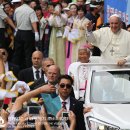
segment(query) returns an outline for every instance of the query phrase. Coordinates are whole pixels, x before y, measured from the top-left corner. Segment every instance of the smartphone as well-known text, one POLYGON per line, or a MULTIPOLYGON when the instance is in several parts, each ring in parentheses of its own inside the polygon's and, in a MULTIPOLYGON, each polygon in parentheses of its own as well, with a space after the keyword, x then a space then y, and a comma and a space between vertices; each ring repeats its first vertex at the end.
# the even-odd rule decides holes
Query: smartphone
POLYGON ((69 112, 62 112, 62 118, 64 121, 68 121, 69 119, 69 115, 68 117, 69 112))
POLYGON ((28 106, 27 109, 28 113, 32 115, 39 115, 39 111, 41 110, 41 106, 28 106))
POLYGON ((68 117, 69 112, 62 112, 62 117, 68 117))
POLYGON ((37 118, 39 114, 40 109, 41 111, 41 106, 28 106, 27 109, 28 113, 32 116, 27 120, 27 125, 31 127, 35 127, 35 121, 37 118))

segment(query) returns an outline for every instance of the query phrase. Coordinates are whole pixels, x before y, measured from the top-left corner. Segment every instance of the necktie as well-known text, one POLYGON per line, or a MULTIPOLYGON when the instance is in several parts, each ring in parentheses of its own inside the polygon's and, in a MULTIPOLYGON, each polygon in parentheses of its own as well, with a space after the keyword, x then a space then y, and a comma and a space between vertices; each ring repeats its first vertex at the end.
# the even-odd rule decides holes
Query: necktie
POLYGON ((66 109, 66 102, 63 101, 62 104, 62 108, 66 109))
POLYGON ((39 70, 35 71, 36 75, 36 76, 37 81, 40 77, 39 74, 39 70))

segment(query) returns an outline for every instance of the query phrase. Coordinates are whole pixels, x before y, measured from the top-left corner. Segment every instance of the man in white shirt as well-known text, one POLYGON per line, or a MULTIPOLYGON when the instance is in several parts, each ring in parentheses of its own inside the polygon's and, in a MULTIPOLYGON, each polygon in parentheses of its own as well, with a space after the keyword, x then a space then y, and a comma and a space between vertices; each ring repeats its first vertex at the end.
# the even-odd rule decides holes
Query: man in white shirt
POLYGON ((116 14, 110 16, 109 21, 110 25, 110 29, 109 27, 105 27, 98 30, 92 32, 93 24, 90 22, 87 26, 87 38, 89 42, 98 47, 101 51, 102 52, 101 55, 104 60, 104 61, 111 62, 115 62, 119 65, 124 65, 125 63, 130 61, 130 33, 123 29, 121 29, 122 21, 120 17, 116 14))

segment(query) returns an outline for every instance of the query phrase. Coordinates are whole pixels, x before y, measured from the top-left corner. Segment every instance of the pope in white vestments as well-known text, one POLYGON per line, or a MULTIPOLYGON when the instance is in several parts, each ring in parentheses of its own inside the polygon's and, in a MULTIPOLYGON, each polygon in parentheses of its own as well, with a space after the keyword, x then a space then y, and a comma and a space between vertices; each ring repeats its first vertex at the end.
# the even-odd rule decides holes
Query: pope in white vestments
MULTIPOLYGON (((92 43, 92 44, 96 46, 100 49, 102 53, 101 55, 103 59, 108 61, 109 62, 115 62, 119 65, 122 65, 126 63, 126 62, 130 62, 130 33, 127 31, 123 29, 121 29, 121 20, 119 16, 115 14, 109 17, 111 18, 109 19, 110 23, 110 29, 109 27, 105 27, 100 29, 93 32, 89 32, 87 33, 88 41, 92 43)), ((88 28, 88 30, 91 30, 92 24, 90 25, 89 23, 88 28)))

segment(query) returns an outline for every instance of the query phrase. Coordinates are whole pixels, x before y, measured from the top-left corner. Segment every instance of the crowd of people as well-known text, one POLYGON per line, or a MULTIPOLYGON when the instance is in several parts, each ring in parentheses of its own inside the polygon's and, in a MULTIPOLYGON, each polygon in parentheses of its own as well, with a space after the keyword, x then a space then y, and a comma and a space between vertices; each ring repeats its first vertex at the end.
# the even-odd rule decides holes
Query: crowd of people
MULTIPOLYGON (((99 21, 101 26, 103 23, 103 17, 99 20, 97 18, 102 17, 103 7, 103 2, 99 3, 96 3, 97 5, 90 4, 90 2, 86 2, 83 0, 78 2, 73 2, 66 0, 59 2, 50 2, 42 0, 40 1, 36 1, 26 0, 22 1, 18 0, 10 2, 1 0, 1 11, 2 11, 0 31, 1 33, 0 42, 0 46, 6 48, 9 53, 9 60, 20 67, 20 69, 24 69, 32 66, 31 60, 31 56, 34 51, 37 50, 41 51, 43 53, 44 57, 48 57, 53 58, 54 62, 60 67, 62 75, 66 72, 70 63, 77 61, 77 52, 80 45, 86 43, 87 38, 86 35, 86 25, 90 20, 95 24, 94 31, 99 25, 99 21), (96 25, 97 22, 97 27, 96 25), (6 32, 6 37, 5 35, 6 32)), ((93 55, 100 55, 100 51, 93 49, 93 55)))
MULTIPOLYGON (((60 0, 62 1, 54 0, 50 1, 44 0, 14 0, 10 1, 4 0, 0 0, 0 108, 1 120, 4 121, 2 130, 18 130, 22 129, 51 130, 78 130, 80 129, 85 130, 84 114, 91 111, 92 107, 84 107, 83 102, 78 100, 75 90, 78 87, 74 85, 77 81, 77 68, 82 63, 89 63, 93 62, 92 56, 97 56, 101 57, 103 63, 110 62, 115 63, 120 66, 121 66, 130 61, 130 35, 129 31, 130 27, 129 25, 126 26, 118 15, 114 14, 110 16, 109 21, 106 25, 103 23, 104 9, 103 5, 104 5, 103 1, 99 2, 94 1, 90 2, 83 0, 78 0, 75 2, 68 0, 60 0)), ((86 87, 86 81, 83 86, 78 88, 85 91, 86 87)))

